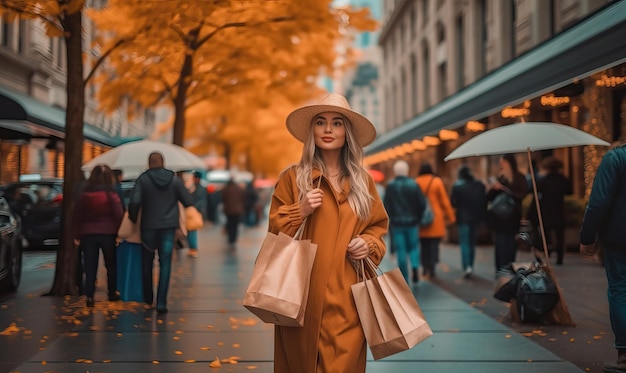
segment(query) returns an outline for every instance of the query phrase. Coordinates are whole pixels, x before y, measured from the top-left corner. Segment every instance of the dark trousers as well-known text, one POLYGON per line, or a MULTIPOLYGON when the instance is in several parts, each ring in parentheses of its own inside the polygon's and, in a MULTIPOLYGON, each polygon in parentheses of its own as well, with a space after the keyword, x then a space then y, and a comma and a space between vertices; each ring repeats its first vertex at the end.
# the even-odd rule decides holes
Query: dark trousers
POLYGON ((516 233, 505 231, 495 230, 494 233, 495 257, 495 267, 496 271, 507 266, 510 263, 515 261, 517 248, 515 239, 516 233))
POLYGON ((422 265, 424 269, 425 274, 434 275, 434 269, 439 260, 439 245, 442 238, 420 238, 421 248, 421 259, 422 265))
POLYGON ((167 296, 170 282, 172 255, 174 242, 175 228, 169 228, 165 229, 142 229, 141 234, 143 246, 142 255, 142 273, 144 301, 147 304, 152 304, 153 300, 153 263, 156 251, 158 251, 159 259, 159 275, 156 304, 158 308, 165 307, 167 303, 167 296))
POLYGON ((238 236, 238 230, 239 224, 241 217, 240 215, 226 215, 227 220, 226 223, 226 230, 228 238, 228 243, 231 244, 235 244, 237 240, 238 236))
POLYGON ((626 349, 626 248, 622 247, 614 248, 605 247, 604 250, 605 269, 608 283, 608 292, 609 312, 611 324, 615 337, 614 347, 618 349, 626 349))
POLYGON ((91 235, 85 235, 81 237, 80 248, 83 254, 83 261, 85 277, 85 281, 84 290, 87 297, 93 298, 95 290, 95 283, 97 276, 100 249, 102 249, 107 273, 107 288, 109 297, 113 296, 117 290, 116 277, 117 279, 116 260, 116 248, 115 243, 116 235, 112 234, 95 234, 91 235))
MULTIPOLYGON (((544 229, 546 240, 548 248, 551 253, 550 247, 555 247, 557 254, 557 263, 562 263, 563 261, 565 248, 564 239, 564 228, 565 227, 544 222, 544 229), (556 239, 555 245, 552 245, 553 232, 556 239)), ((540 235, 540 227, 536 227, 538 237, 539 245, 536 246, 543 249, 543 246, 540 235)))

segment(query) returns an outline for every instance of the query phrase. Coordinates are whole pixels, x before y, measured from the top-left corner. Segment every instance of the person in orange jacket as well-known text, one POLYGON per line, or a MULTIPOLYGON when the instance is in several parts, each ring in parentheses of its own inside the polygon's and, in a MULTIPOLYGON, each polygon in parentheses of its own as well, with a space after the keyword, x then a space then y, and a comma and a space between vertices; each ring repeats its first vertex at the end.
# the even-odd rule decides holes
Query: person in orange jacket
POLYGON ((434 174, 430 163, 425 162, 420 167, 416 181, 429 202, 434 214, 434 219, 432 223, 426 226, 422 225, 420 228, 421 260, 424 277, 435 277, 435 267, 439 260, 439 246, 442 239, 446 233, 446 225, 455 223, 455 214, 442 179, 434 174))

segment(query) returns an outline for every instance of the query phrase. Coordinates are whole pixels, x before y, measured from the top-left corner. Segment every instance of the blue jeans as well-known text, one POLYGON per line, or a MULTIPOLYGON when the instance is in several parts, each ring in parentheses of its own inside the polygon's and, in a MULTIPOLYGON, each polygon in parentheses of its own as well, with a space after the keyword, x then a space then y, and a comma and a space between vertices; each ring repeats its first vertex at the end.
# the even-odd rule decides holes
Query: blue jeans
POLYGON ((457 226, 461 254, 462 266, 463 270, 465 270, 469 267, 474 267, 475 253, 476 231, 476 223, 458 223, 457 226))
POLYGON ((189 244, 189 248, 195 250, 199 249, 198 248, 198 234, 197 230, 192 230, 188 231, 187 239, 189 244))
POLYGON ((620 349, 626 349, 626 248, 610 248, 604 247, 604 254, 605 269, 608 283, 608 296, 610 319, 615 338, 614 347, 620 349))
POLYGON ((412 269, 416 271, 419 266, 419 258, 420 244, 418 239, 419 233, 419 228, 416 226, 394 226, 391 232, 393 244, 397 253, 398 265, 406 281, 408 282, 407 260, 406 259, 408 253, 409 255, 412 269))
POLYGON ((495 255, 495 265, 496 271, 506 266, 510 263, 515 261, 517 248, 515 239, 516 233, 512 232, 495 230, 494 233, 495 255))
POLYGON ((175 228, 169 228, 167 229, 141 229, 142 242, 144 246, 142 252, 142 268, 143 286, 144 302, 147 304, 153 304, 153 262, 155 254, 158 250, 159 258, 159 275, 156 305, 158 309, 166 307, 171 271, 171 267, 175 228))

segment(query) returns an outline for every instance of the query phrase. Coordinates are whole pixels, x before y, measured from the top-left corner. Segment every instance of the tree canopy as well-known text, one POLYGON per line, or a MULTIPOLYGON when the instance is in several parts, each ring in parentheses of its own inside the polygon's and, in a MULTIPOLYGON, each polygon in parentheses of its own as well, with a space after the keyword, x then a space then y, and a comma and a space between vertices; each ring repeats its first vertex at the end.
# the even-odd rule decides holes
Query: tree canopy
POLYGON ((256 170, 274 173, 287 162, 277 159, 290 158, 271 144, 297 144, 289 138, 284 126, 284 118, 289 109, 321 93, 315 82, 321 71, 334 72, 350 62, 350 30, 371 30, 375 25, 367 9, 334 8, 329 0, 310 1, 290 0, 207 1, 175 0, 161 1, 111 0, 106 8, 89 13, 98 27, 101 47, 107 51, 116 40, 131 40, 110 53, 107 68, 102 69, 98 80, 100 101, 104 110, 113 111, 129 98, 144 107, 167 105, 174 111, 171 123, 174 133, 174 143, 181 145, 185 139, 199 152, 206 151, 215 142, 228 142, 234 153, 247 154, 256 170))

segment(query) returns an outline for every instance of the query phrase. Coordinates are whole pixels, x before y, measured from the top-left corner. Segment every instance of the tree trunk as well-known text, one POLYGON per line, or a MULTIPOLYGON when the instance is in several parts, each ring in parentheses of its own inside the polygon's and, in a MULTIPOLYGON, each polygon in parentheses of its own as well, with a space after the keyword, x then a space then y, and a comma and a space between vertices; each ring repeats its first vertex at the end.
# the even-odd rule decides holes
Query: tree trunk
MULTIPOLYGON (((187 90, 189 85, 186 81, 189 79, 192 68, 192 56, 186 55, 180 75, 176 96, 174 99, 174 112, 173 135, 173 144, 183 146, 184 142, 184 135, 186 123, 185 112, 187 97, 187 90)), ((167 166, 167 159, 165 159, 165 163, 167 166)))
POLYGON ((83 131, 85 103, 83 77, 82 46, 82 11, 71 14, 66 14, 63 23, 65 34, 67 65, 67 82, 66 86, 67 100, 67 105, 65 127, 65 156, 64 179, 61 223, 62 227, 60 244, 57 256, 56 269, 54 282, 49 295, 77 295, 79 291, 78 281, 79 269, 79 252, 74 243, 75 226, 74 221, 74 209, 75 201, 84 178, 81 170, 82 162, 82 153, 84 138, 83 131))
MULTIPOLYGON (((193 58, 195 51, 198 47, 197 42, 198 36, 200 32, 201 26, 188 31, 187 38, 189 41, 188 50, 182 65, 179 77, 176 95, 174 98, 174 109, 173 138, 173 144, 183 146, 186 121, 185 115, 188 91, 191 82, 191 78, 193 70, 193 58)), ((167 160, 165 160, 165 164, 167 165, 167 160)))

